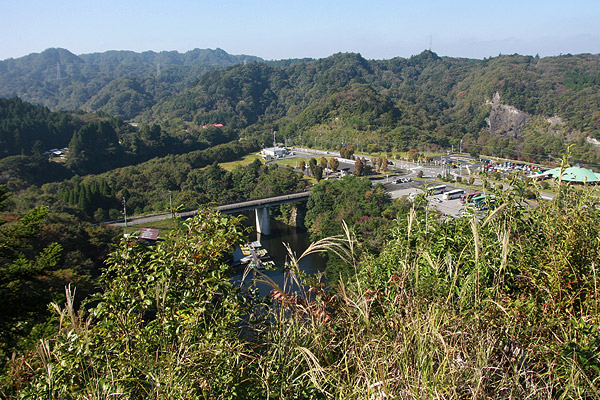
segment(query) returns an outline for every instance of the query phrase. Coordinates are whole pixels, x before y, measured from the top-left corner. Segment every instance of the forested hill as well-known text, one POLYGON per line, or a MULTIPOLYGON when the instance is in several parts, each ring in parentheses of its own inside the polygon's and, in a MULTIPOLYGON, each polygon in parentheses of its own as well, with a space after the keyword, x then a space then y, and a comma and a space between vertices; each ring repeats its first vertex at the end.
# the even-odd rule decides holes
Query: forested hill
POLYGON ((297 138, 297 143, 337 149, 343 142, 371 152, 460 148, 474 154, 498 155, 539 161, 564 154, 568 143, 578 160, 600 163, 600 56, 587 54, 540 58, 508 54, 481 60, 443 57, 427 50, 413 57, 384 60, 367 60, 359 54, 339 53, 323 59, 280 60, 267 62, 252 56, 232 56, 221 50, 196 50, 183 54, 175 52, 141 53, 119 51, 77 56, 63 49, 51 49, 42 53, 0 63, 0 96, 18 95, 31 102, 45 104, 51 108, 101 110, 115 116, 174 128, 178 131, 216 123, 251 133, 276 130, 288 138, 297 138))
POLYGON ((343 141, 360 146, 370 146, 372 151, 405 150, 409 147, 447 148, 463 141, 464 149, 478 153, 497 153, 534 158, 541 155, 563 153, 566 142, 575 142, 579 155, 598 160, 597 153, 585 140, 600 137, 600 56, 585 54, 543 58, 513 55, 480 60, 440 57, 428 50, 409 59, 367 60, 357 54, 336 54, 328 58, 281 67, 263 63, 240 65, 206 73, 193 86, 174 97, 158 104, 143 116, 148 121, 164 121, 201 124, 218 122, 241 128, 253 125, 256 130, 269 125, 290 138, 302 135, 304 143, 335 147, 343 141))
POLYGON ((135 126, 124 122, 120 119, 100 112, 93 113, 58 111, 51 111, 46 107, 31 104, 16 98, 0 99, 0 185, 8 183, 11 190, 16 191, 27 187, 65 179, 76 174, 81 176, 106 171, 127 165, 137 164, 155 157, 177 154, 181 154, 204 149, 236 140, 238 136, 237 132, 228 127, 208 127, 204 129, 191 128, 182 131, 166 130, 156 124, 135 126), (42 153, 54 148, 60 149, 68 146, 66 158, 51 161, 42 153))
POLYGON ((110 51, 99 53, 76 55, 65 49, 55 48, 16 59, 0 60, 0 97, 12 97, 17 96, 29 102, 44 105, 54 109, 83 109, 87 111, 101 110, 127 119, 132 118, 164 97, 178 92, 190 81, 205 71, 245 62, 260 61, 258 57, 243 55, 231 55, 220 49, 196 49, 183 53, 172 51, 138 53, 130 51, 110 51))

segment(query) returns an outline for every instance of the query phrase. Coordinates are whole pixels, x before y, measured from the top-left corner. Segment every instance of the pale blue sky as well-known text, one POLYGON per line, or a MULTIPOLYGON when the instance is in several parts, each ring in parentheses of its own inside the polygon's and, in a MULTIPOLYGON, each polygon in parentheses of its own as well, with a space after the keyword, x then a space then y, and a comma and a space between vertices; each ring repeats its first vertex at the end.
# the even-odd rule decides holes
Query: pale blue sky
POLYGON ((397 56, 408 57, 428 48, 432 36, 433 51, 443 56, 478 58, 514 53, 543 56, 564 53, 600 53, 600 0, 459 0, 453 1, 429 0, 345 0, 262 1, 242 0, 94 0, 1 0, 0 9, 0 59, 15 58, 51 47, 63 47, 77 54, 114 50, 153 51, 176 50, 183 52, 196 48, 221 48, 232 54, 247 54, 269 59, 312 57, 319 58, 338 52, 358 52, 368 59, 385 59, 397 56))

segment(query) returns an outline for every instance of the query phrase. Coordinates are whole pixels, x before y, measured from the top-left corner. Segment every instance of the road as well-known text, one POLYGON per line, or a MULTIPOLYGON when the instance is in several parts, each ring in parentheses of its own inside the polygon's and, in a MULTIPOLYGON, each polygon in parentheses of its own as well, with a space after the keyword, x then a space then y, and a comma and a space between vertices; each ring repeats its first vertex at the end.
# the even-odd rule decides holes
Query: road
MULTIPOLYGON (((424 184, 442 184, 436 181, 429 181, 428 178, 436 178, 440 175, 449 173, 455 176, 461 176, 464 180, 469 178, 469 168, 476 168, 475 164, 462 160, 464 164, 470 167, 451 168, 446 165, 452 160, 446 156, 442 156, 434 159, 434 163, 416 163, 405 161, 391 161, 392 173, 394 168, 403 173, 389 176, 381 181, 386 189, 390 192, 393 198, 423 193, 424 184), (422 170, 424 180, 416 180, 406 183, 398 184, 392 183, 398 176, 414 178, 418 175, 422 170)), ((311 149, 295 148, 295 155, 285 156, 291 158, 309 159, 313 157, 338 157, 340 164, 339 169, 350 173, 354 173, 354 161, 341 159, 338 152, 311 149)), ((446 215, 458 216, 464 207, 459 200, 443 200, 442 194, 429 197, 430 205, 446 215)), ((170 217, 170 213, 163 213, 154 215, 142 216, 128 219, 128 225, 132 225, 156 222, 170 217)), ((548 192, 541 192, 541 199, 552 200, 555 194, 548 192)), ((194 215, 196 211, 178 212, 177 216, 184 218, 194 215)), ((106 224, 114 226, 125 226, 124 221, 117 221, 106 224)), ((463 187, 446 184, 448 191, 463 187)), ((481 178, 475 178, 475 185, 481 185, 481 178)), ((465 190, 470 193, 476 190, 465 190)), ((357 153, 356 157, 364 157, 357 153)), ((371 157, 365 156, 369 160, 371 157)))

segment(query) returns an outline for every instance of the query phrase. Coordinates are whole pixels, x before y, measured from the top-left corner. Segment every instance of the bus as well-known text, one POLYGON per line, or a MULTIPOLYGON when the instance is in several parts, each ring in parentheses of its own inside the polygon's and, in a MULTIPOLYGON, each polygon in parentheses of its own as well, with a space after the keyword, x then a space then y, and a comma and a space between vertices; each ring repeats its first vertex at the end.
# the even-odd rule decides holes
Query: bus
POLYGON ((427 194, 432 195, 443 193, 446 191, 446 185, 442 185, 438 186, 427 188, 427 194))
POLYGON ((464 194, 464 190, 460 189, 458 189, 447 192, 446 191, 443 195, 443 199, 446 200, 450 200, 459 198, 464 194))
POLYGON ((484 193, 480 192, 472 192, 474 193, 463 194, 461 197, 461 201, 466 204, 470 203, 471 202, 473 198, 480 196, 484 193))
POLYGON ((494 205, 495 201, 489 194, 487 195, 482 195, 472 198, 471 203, 474 206, 479 210, 486 210, 489 208, 494 208, 494 205))

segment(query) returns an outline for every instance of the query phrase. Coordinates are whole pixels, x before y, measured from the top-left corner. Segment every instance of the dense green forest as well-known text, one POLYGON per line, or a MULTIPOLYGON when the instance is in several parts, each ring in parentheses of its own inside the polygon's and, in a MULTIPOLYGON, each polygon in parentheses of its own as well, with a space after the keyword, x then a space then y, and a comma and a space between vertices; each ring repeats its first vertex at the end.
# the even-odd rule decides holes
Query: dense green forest
POLYGON ((11 190, 20 190, 32 185, 39 185, 50 182, 59 181, 77 175, 81 176, 93 173, 99 173, 127 165, 137 164, 155 157, 187 153, 234 141, 238 138, 237 132, 228 127, 189 128, 177 131, 164 129, 158 124, 134 126, 126 123, 119 119, 100 112, 92 113, 52 112, 47 108, 26 103, 18 98, 0 99, 0 143, 1 147, 0 160, 0 183, 8 184, 11 190), (64 159, 50 159, 44 152, 54 148, 69 148, 64 159))
POLYGON ((430 51, 405 59, 366 60, 359 54, 341 53, 322 59, 281 60, 268 62, 248 56, 232 56, 221 50, 196 50, 182 54, 175 52, 152 53, 112 52, 76 56, 63 49, 50 49, 42 53, 0 62, 0 96, 17 95, 28 101, 62 109, 100 110, 125 119, 154 123, 180 131, 217 123, 242 130, 247 134, 275 130, 299 144, 335 149, 346 143, 370 152, 444 149, 458 146, 473 154, 499 155, 538 161, 561 156, 567 144, 574 144, 572 151, 577 160, 595 163, 600 161, 599 150, 585 138, 600 139, 598 56, 589 54, 548 57, 504 55, 481 60, 441 57, 430 51), (514 127, 508 107, 524 117, 521 126, 514 127), (490 104, 496 93, 499 99, 496 107, 490 104), (61 64, 69 65, 61 75, 61 64))
POLYGON ((65 49, 54 48, 20 58, 0 61, 0 97, 12 97, 17 96, 29 102, 44 105, 54 109, 95 111, 100 110, 127 119, 131 119, 164 98, 181 90, 201 73, 213 69, 244 62, 259 61, 258 57, 242 55, 231 55, 220 49, 213 50, 196 49, 183 53, 173 51, 136 53, 131 51, 111 51, 99 53, 76 55, 65 49))

